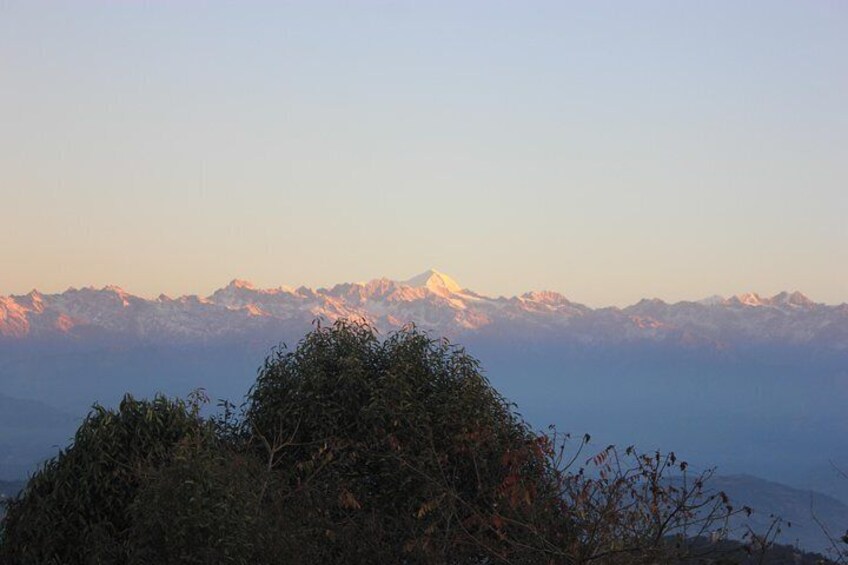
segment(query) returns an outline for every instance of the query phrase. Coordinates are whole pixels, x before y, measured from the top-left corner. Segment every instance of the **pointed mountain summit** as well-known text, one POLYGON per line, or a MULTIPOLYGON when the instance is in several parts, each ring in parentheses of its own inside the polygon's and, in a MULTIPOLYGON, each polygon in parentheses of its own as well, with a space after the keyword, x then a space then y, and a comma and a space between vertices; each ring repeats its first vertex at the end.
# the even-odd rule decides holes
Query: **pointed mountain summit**
POLYGON ((741 305, 753 307, 762 306, 767 304, 767 301, 757 293, 750 292, 737 295, 728 299, 728 303, 736 305, 741 305))
POLYGON ((463 289, 456 281, 447 275, 433 269, 431 269, 400 283, 404 285, 416 288, 426 288, 435 293, 440 294, 451 294, 461 292, 463 289))
POLYGON ((779 305, 797 307, 803 307, 807 308, 815 306, 817 304, 799 291, 795 291, 791 293, 785 291, 773 296, 770 300, 770 302, 775 305, 779 305))
POLYGON ((254 290, 255 288, 252 282, 246 280, 235 278, 226 286, 230 288, 243 289, 254 290))
POLYGON ((803 308, 811 308, 817 305, 816 303, 800 292, 796 291, 791 293, 784 291, 769 298, 761 296, 755 293, 747 293, 735 296, 725 301, 725 304, 734 305, 740 305, 757 307, 761 306, 803 308))

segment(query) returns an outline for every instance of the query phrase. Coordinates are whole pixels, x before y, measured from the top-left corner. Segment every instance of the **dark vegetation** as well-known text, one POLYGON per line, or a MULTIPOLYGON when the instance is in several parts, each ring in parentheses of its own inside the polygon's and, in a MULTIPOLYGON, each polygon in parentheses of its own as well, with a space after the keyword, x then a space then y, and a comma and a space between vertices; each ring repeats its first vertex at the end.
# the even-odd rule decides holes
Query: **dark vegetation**
POLYGON ((0 520, 5 514, 5 503, 8 499, 17 495, 23 488, 25 483, 22 481, 4 481, 0 480, 0 520))
POLYGON ((588 436, 574 442, 552 430, 546 434, 535 433, 483 377, 476 361, 459 348, 410 328, 380 339, 369 326, 340 322, 331 327, 317 327, 291 352, 281 348, 268 357, 242 408, 224 402, 219 416, 202 417, 203 393, 182 400, 125 398, 116 411, 96 406, 78 430, 72 444, 36 473, 21 494, 10 501, 0 534, 0 562, 25 564, 154 563, 623 563, 814 563, 790 548, 773 548, 769 534, 749 535, 747 544, 726 541, 730 519, 749 510, 734 507, 723 493, 709 491, 709 473, 693 474, 674 455, 608 448, 588 454, 588 436))

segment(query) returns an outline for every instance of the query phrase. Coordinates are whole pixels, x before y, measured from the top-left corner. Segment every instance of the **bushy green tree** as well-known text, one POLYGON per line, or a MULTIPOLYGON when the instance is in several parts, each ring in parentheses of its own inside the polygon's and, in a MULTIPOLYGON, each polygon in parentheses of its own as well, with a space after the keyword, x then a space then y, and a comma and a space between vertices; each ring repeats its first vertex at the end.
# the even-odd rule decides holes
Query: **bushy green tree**
POLYGON ((96 405, 77 431, 72 444, 35 473, 19 497, 10 502, 3 525, 0 562, 20 564, 56 564, 120 563, 126 560, 128 533, 133 523, 129 510, 148 473, 170 461, 174 446, 189 437, 210 432, 212 428, 202 422, 195 409, 180 401, 158 396, 152 400, 138 400, 126 395, 116 411, 96 405))
POLYGON ((260 491, 256 486, 264 481, 266 471, 255 458, 236 453, 224 443, 207 435, 197 435, 185 439, 176 446, 169 464, 150 470, 129 509, 132 522, 128 534, 128 562, 133 565, 165 565, 261 563, 272 537, 261 506, 260 491))
POLYGON ((279 507, 280 526, 306 562, 482 562, 488 559, 534 555, 548 537, 539 527, 551 528, 555 521, 539 519, 539 514, 554 511, 550 503, 553 486, 535 436, 481 373, 477 361, 460 349, 410 327, 381 340, 369 326, 342 322, 312 331, 293 352, 281 350, 267 360, 251 392, 245 416, 246 436, 277 478, 275 490, 267 495, 268 503, 279 507))

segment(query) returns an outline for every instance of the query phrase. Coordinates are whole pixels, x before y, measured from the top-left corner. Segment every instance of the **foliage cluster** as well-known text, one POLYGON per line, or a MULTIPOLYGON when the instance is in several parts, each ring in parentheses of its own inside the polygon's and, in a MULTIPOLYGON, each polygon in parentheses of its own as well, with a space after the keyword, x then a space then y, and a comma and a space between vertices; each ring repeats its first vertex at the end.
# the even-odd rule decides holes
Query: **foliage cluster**
POLYGON ((150 401, 138 401, 127 395, 116 412, 96 405, 76 432, 71 446, 49 461, 31 478, 22 494, 9 502, 2 532, 2 557, 9 563, 59 563, 118 562, 126 553, 126 533, 133 524, 130 508, 144 485, 149 471, 168 465, 177 446, 192 437, 211 433, 211 427, 200 418, 196 408, 190 408, 182 401, 158 397, 150 401))
POLYGON ((705 491, 706 474, 689 477, 686 464, 669 455, 636 453, 631 447, 621 453, 611 446, 589 458, 587 437, 572 443, 567 436, 535 433, 490 385, 475 360, 461 349, 410 327, 381 339, 371 327, 359 323, 339 322, 310 332, 293 351, 276 349, 266 361, 240 412, 227 403, 222 415, 207 419, 200 416, 200 396, 186 402, 158 397, 148 401, 126 397, 116 411, 96 406, 77 432, 74 443, 36 473, 20 496, 11 502, 0 533, 0 562, 25 564, 164 563, 597 563, 719 562, 709 555, 715 545, 692 540, 725 537, 728 518, 737 512, 722 494, 705 491))

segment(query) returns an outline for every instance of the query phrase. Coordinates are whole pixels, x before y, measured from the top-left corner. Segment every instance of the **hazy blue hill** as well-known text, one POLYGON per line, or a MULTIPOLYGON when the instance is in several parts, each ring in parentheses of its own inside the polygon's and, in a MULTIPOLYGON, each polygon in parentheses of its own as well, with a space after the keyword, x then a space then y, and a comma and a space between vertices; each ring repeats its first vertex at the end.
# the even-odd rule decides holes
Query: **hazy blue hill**
POLYGON ((755 531, 761 532, 766 531, 773 520, 772 516, 778 516, 792 526, 782 525, 782 531, 776 542, 800 547, 805 550, 819 552, 827 555, 831 545, 826 535, 815 521, 814 516, 838 539, 848 528, 848 505, 822 493, 792 488, 782 484, 748 475, 714 476, 710 489, 726 492, 735 506, 747 505, 755 510, 747 521, 755 531))
POLYGON ((55 454, 59 449, 67 444, 80 420, 42 402, 11 397, 0 394, 0 477, 11 479, 23 478, 33 469, 36 463, 55 454))
POLYGON ((206 388, 213 399, 225 398, 239 402, 255 379, 256 371, 271 348, 285 337, 267 337, 259 345, 241 341, 210 345, 155 346, 134 344, 78 344, 44 344, 38 347, 0 349, 0 383, 4 394, 21 398, 34 398, 77 417, 83 417, 94 402, 113 405, 127 392, 140 396, 150 396, 157 392, 183 396, 198 387, 206 388))
POLYGON ((0 480, 0 499, 15 496, 25 485, 25 481, 6 481, 0 480))
POLYGON ((73 420, 69 415, 46 404, 44 402, 26 399, 15 398, 0 393, 0 429, 16 428, 16 431, 25 428, 45 429, 67 424, 73 420))
POLYGON ((759 553, 748 553, 744 543, 733 540, 724 540, 716 542, 712 542, 704 538, 698 538, 693 548, 693 552, 705 556, 697 562, 703 565, 711 564, 756 565, 836 565, 836 562, 817 552, 808 552, 786 544, 774 544, 768 548, 764 555, 759 553))
POLYGON ((558 343, 556 339, 529 340, 518 336, 509 340, 469 338, 464 345, 483 360, 483 366, 496 388, 516 403, 523 414, 539 428, 551 424, 574 434, 590 433, 601 448, 608 444, 634 445, 641 450, 670 450, 699 468, 717 467, 721 474, 747 473, 801 488, 818 490, 848 503, 848 481, 836 478, 830 461, 848 470, 848 437, 845 433, 845 408, 848 404, 848 352, 825 354, 804 349, 715 351, 697 347, 686 350, 660 344, 585 346, 558 343))

